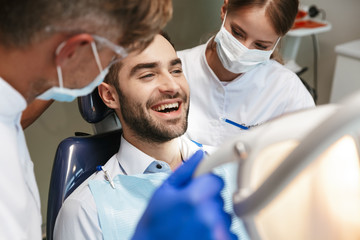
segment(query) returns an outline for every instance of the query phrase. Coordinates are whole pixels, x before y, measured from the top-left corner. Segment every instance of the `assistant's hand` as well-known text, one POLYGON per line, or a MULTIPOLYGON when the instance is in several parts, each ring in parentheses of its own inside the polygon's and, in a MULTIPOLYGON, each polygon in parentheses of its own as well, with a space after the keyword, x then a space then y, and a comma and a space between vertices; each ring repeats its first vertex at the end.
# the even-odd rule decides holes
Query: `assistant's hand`
POLYGON ((153 240, 178 239, 195 240, 217 239, 221 240, 234 239, 238 238, 230 232, 231 218, 223 209, 224 202, 220 195, 220 192, 224 186, 223 180, 219 177, 212 174, 207 174, 193 179, 192 176, 197 166, 203 157, 203 151, 199 150, 185 163, 170 176, 155 192, 150 201, 148 206, 139 222, 132 240, 153 240))

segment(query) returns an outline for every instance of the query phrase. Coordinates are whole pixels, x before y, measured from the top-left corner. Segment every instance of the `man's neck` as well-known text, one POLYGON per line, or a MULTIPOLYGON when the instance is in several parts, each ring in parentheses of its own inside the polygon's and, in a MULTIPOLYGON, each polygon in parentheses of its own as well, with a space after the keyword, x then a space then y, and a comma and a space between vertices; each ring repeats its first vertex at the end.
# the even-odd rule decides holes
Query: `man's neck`
POLYGON ((161 143, 147 141, 143 141, 138 138, 124 134, 123 136, 125 140, 126 140, 138 149, 151 157, 155 158, 154 159, 163 161, 169 164, 170 168, 174 170, 181 165, 182 161, 181 149, 180 149, 178 141, 180 139, 176 138, 169 141, 161 143))

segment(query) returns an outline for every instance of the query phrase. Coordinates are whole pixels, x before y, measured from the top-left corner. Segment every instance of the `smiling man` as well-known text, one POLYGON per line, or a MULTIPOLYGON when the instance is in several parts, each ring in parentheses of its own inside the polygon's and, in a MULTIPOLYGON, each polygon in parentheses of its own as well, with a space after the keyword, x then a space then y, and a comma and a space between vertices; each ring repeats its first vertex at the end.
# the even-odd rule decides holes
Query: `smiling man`
MULTIPOLYGON (((113 66, 105 80, 99 87, 99 94, 107 106, 114 109, 121 122, 123 132, 119 151, 102 167, 103 171, 95 173, 73 192, 66 200, 58 215, 55 226, 55 239, 130 239, 134 233, 136 226, 144 211, 149 200, 153 193, 172 172, 199 149, 197 145, 183 136, 187 128, 187 118, 189 107, 189 88, 182 71, 182 64, 170 42, 161 35, 157 35, 154 40, 144 51, 132 53, 118 64, 113 66)), ((202 238, 215 239, 207 232, 215 232, 219 239, 233 239, 237 238, 228 230, 232 220, 223 208, 224 204, 220 196, 220 191, 224 184, 210 186, 206 183, 200 190, 195 191, 191 198, 192 202, 200 201, 206 221, 211 224, 200 230, 202 238), (215 201, 205 202, 201 191, 213 193, 215 201), (211 214, 217 212, 216 216, 211 214), (220 229, 214 225, 221 226, 220 229)), ((177 212, 170 213, 171 218, 175 218, 178 224, 171 233, 176 235, 160 239, 172 239, 176 236, 180 239, 184 239, 184 232, 179 232, 180 226, 192 224, 192 219, 184 219, 182 214, 191 210, 186 204, 176 208, 177 212)), ((160 236, 164 236, 164 226, 170 222, 161 218, 160 236)), ((184 198, 186 194, 176 195, 176 199, 167 199, 169 204, 179 198, 184 198)), ((164 204, 160 211, 166 211, 164 204)), ((189 232, 190 235, 195 236, 195 232, 189 232)))
MULTIPOLYGON (((171 44, 162 36, 158 35, 152 45, 140 54, 134 53, 124 60, 121 65, 116 66, 112 74, 117 73, 116 77, 109 76, 99 88, 100 95, 107 106, 114 109, 121 123, 123 131, 123 139, 151 157, 161 160, 168 164, 165 168, 173 170, 179 166, 182 162, 183 157, 189 157, 189 154, 181 153, 183 142, 176 138, 183 135, 187 128, 187 116, 189 108, 189 88, 186 80, 182 72, 182 66, 181 61, 177 56, 171 44)), ((135 174, 143 172, 131 172, 135 166, 139 166, 139 161, 133 161, 129 162, 124 162, 122 168, 125 174, 135 174), (129 173, 124 170, 128 169, 129 173)), ((191 141, 191 145, 195 146, 191 141)))

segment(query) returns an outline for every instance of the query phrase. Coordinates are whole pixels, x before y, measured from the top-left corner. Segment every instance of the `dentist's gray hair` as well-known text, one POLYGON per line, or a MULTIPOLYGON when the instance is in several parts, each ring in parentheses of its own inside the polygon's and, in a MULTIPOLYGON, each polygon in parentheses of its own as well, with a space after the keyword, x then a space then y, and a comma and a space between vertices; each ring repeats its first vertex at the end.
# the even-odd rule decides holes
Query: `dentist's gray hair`
POLYGON ((30 0, 0 0, 0 44, 7 47, 25 47, 31 43, 40 41, 50 36, 55 32, 62 32, 65 34, 87 33, 101 35, 105 37, 115 37, 119 40, 118 44, 128 47, 135 43, 145 46, 152 40, 154 35, 160 31, 166 24, 172 15, 172 4, 171 0, 30 0))

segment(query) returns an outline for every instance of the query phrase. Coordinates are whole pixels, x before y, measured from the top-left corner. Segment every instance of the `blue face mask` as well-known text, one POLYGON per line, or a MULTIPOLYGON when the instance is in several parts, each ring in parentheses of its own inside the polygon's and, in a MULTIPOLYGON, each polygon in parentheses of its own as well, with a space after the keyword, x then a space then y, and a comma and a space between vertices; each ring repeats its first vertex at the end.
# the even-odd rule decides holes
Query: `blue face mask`
MULTIPOLYGON (((100 72, 100 73, 90 84, 80 89, 74 89, 64 88, 63 86, 59 87, 54 86, 36 98, 39 98, 37 99, 48 100, 53 99, 57 101, 64 102, 70 102, 74 100, 76 98, 80 96, 84 96, 89 94, 90 93, 103 81, 109 70, 110 66, 109 66, 100 72)), ((62 70, 60 68, 58 65, 58 72, 62 70)))
MULTIPOLYGON (((95 42, 93 41, 91 45, 94 56, 96 62, 100 72, 97 76, 91 83, 84 87, 79 89, 71 89, 63 87, 63 80, 61 67, 57 65, 57 71, 59 83, 59 87, 55 86, 52 87, 37 97, 38 99, 47 100, 51 99, 62 102, 71 102, 76 98, 80 96, 84 96, 89 94, 102 82, 109 71, 109 69, 114 62, 113 60, 104 70, 102 68, 95 42)), ((104 44, 108 47, 112 49, 115 53, 123 57, 126 57, 127 53, 125 49, 112 43, 106 39, 98 36, 93 36, 95 40, 104 44)), ((61 45, 57 52, 61 49, 62 45, 61 45)))

